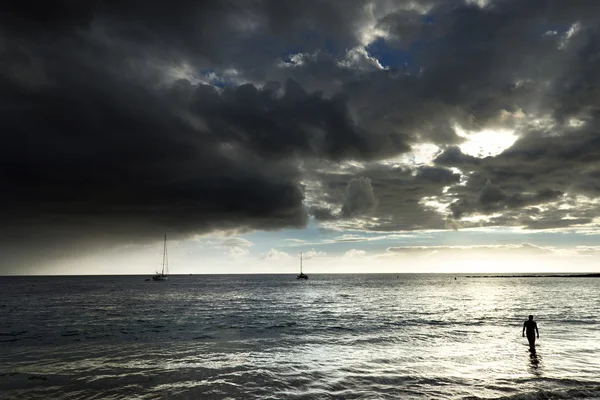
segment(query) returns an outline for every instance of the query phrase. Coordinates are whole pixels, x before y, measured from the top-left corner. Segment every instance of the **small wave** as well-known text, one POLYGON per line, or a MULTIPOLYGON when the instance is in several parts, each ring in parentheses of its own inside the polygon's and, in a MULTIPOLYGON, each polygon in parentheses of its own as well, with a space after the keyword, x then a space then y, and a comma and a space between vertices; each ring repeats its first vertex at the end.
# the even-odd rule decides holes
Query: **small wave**
POLYGON ((327 330, 338 331, 354 331, 354 329, 352 328, 341 326, 330 326, 332 327, 328 327, 327 330))
POLYGON ((570 325, 597 325, 598 323, 598 321, 590 318, 591 319, 575 320, 565 320, 561 321, 565 324, 570 325))
MULTIPOLYGON (((583 386, 587 385, 591 387, 595 386, 596 384, 595 382, 583 381, 575 379, 569 378, 558 378, 540 377, 536 380, 546 382, 550 384, 564 386, 564 387, 577 386, 583 386)), ((529 382, 529 378, 524 378, 520 379, 515 379, 514 382, 518 384, 523 383, 523 384, 529 382)))
POLYGON ((111 312, 112 313, 107 313, 106 316, 111 317, 123 317, 125 316, 121 313, 117 313, 111 312))
POLYGON ((267 326, 265 329, 278 329, 291 327, 297 325, 297 323, 295 322, 287 322, 285 323, 267 326))
POLYGON ((89 335, 85 336, 85 339, 88 340, 92 340, 105 338, 112 337, 112 335, 110 334, 99 334, 95 335, 89 335))
POLYGON ((398 339, 393 337, 367 337, 365 338, 361 338, 351 341, 350 344, 357 345, 373 344, 377 344, 394 343, 398 341, 398 339))
POLYGON ((238 325, 228 325, 222 324, 217 326, 220 329, 240 329, 244 328, 244 326, 238 325))
POLYGON ((44 376, 34 375, 33 375, 28 377, 28 380, 40 380, 47 381, 50 379, 44 376))
POLYGON ((28 332, 27 330, 22 330, 24 331, 8 332, 0 332, 0 337, 3 336, 18 336, 24 334, 28 332))
POLYGON ((199 336, 193 337, 193 340, 206 340, 215 339, 215 337, 210 335, 201 335, 199 336))
MULTIPOLYGON (((576 388, 548 390, 540 390, 521 393, 505 396, 495 398, 495 400, 546 400, 579 399, 596 399, 600 398, 600 385, 591 385, 589 386, 580 386, 576 388)), ((463 400, 482 400, 485 398, 474 396, 467 397, 464 397, 463 400)))
POLYGON ((75 330, 70 330, 72 331, 67 331, 61 334, 61 336, 65 337, 74 336, 79 336, 81 333, 79 331, 75 330))

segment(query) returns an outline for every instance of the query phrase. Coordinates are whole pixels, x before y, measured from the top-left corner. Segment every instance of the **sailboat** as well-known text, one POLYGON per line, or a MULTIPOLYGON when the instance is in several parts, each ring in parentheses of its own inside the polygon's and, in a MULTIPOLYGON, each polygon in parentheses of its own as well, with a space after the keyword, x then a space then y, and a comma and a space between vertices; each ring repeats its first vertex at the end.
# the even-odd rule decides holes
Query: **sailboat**
POLYGON ((166 239, 166 235, 165 233, 164 240, 163 261, 162 267, 162 271, 160 272, 156 272, 156 273, 152 278, 152 280, 157 281, 164 281, 168 280, 168 263, 167 250, 166 239), (165 270, 166 268, 166 272, 165 274, 165 270))
POLYGON ((300 254, 300 273, 297 277, 296 279, 309 279, 308 275, 304 274, 302 271, 302 251, 300 254))

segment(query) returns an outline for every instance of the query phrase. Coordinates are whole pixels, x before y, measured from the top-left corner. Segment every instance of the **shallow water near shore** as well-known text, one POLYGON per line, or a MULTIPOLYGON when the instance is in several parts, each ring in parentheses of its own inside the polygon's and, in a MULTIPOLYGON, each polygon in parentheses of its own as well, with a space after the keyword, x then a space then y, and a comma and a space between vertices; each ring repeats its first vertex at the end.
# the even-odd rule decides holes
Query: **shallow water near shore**
POLYGON ((430 274, 312 275, 308 281, 297 281, 294 275, 216 275, 172 276, 168 282, 146 282, 142 276, 0 277, 0 399, 35 399, 44 398, 67 399, 347 399, 438 398, 442 399, 537 398, 600 398, 600 278, 536 277, 469 277, 462 275, 430 274), (541 334, 534 354, 530 352, 526 339, 521 336, 523 323, 528 314, 534 314, 541 334))

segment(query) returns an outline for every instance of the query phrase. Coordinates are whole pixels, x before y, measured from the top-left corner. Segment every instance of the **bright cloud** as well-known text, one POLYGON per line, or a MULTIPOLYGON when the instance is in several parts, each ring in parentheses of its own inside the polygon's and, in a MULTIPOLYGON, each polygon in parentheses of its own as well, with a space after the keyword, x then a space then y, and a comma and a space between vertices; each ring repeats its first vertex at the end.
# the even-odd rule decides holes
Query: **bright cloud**
POLYGON ((500 129, 496 130, 484 130, 476 132, 472 131, 466 131, 457 125, 455 129, 456 134, 465 140, 459 147, 463 153, 475 157, 482 158, 490 156, 496 156, 513 145, 518 138, 513 131, 500 129))

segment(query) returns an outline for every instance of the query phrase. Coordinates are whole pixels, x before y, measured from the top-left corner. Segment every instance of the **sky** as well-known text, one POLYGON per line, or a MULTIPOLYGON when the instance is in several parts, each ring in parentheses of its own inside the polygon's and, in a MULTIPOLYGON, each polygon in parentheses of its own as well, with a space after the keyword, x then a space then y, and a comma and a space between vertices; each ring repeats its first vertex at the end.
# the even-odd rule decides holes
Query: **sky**
POLYGON ((257 273, 298 273, 300 252, 304 253, 305 273, 502 272, 599 272, 600 148, 600 3, 596 0, 344 0, 222 0, 182 1, 92 0, 81 2, 59 0, 50 2, 8 2, 0 13, 0 176, 0 275, 61 274, 151 274, 161 267, 163 234, 168 236, 169 271, 174 274, 257 273))

